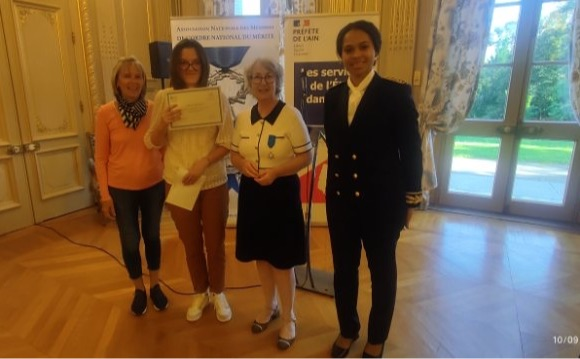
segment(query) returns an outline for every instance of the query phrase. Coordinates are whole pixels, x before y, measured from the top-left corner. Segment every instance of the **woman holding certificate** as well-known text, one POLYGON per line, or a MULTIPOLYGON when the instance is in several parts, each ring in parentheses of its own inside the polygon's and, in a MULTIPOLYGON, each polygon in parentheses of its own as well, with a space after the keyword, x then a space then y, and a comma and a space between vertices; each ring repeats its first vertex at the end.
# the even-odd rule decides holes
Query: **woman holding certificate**
POLYGON ((193 301, 186 314, 187 321, 197 321, 202 315, 204 309, 210 302, 214 306, 217 319, 222 322, 230 321, 232 312, 224 293, 225 281, 225 230, 228 214, 229 195, 226 183, 227 179, 225 157, 229 152, 233 123, 233 116, 227 101, 223 95, 213 96, 215 88, 208 88, 209 61, 203 46, 195 40, 184 39, 173 48, 170 64, 170 88, 161 90, 155 95, 152 123, 145 137, 145 143, 150 148, 162 148, 164 152, 164 176, 168 198, 166 203, 184 246, 188 268, 194 290, 193 301), (191 115, 197 111, 200 118, 205 118, 210 114, 220 117, 211 121, 197 121, 191 115))
POLYGON ((135 290, 131 310, 134 315, 143 315, 147 309, 147 295, 142 276, 142 266, 140 250, 140 240, 142 236, 145 246, 145 253, 150 280, 150 296, 156 310, 165 310, 169 302, 159 286, 159 274, 161 255, 160 232, 160 223, 165 194, 162 176, 163 165, 161 152, 157 149, 147 149, 142 140, 149 126, 152 113, 152 103, 145 98, 146 88, 146 76, 142 65, 135 57, 126 57, 120 59, 114 67, 112 74, 112 88, 116 99, 101 106, 96 113, 95 128, 95 166, 99 187, 102 214, 107 218, 116 221, 121 242, 122 255, 129 277, 135 286, 135 290), (141 213, 141 223, 138 222, 141 213))
POLYGON ((258 59, 248 69, 245 74, 251 93, 257 100, 257 104, 237 117, 232 143, 231 161, 242 174, 238 202, 236 257, 242 262, 255 261, 262 286, 265 301, 263 309, 253 322, 251 328, 253 333, 260 333, 267 329, 269 323, 281 315, 283 321, 277 343, 280 350, 288 349, 294 342, 296 335, 296 317, 294 311, 295 281, 294 266, 306 263, 307 252, 298 172, 312 161, 312 146, 306 126, 298 110, 285 104, 278 98, 282 88, 282 71, 280 65, 270 60, 258 59))

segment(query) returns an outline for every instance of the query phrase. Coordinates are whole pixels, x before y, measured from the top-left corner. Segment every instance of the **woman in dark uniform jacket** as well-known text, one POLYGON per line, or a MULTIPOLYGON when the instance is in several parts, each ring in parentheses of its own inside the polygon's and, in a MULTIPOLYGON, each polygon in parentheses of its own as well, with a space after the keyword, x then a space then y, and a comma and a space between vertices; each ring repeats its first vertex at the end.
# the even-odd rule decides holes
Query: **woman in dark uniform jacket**
POLYGON ((332 357, 346 357, 352 344, 358 337, 361 324, 357 312, 358 276, 362 245, 365 249, 372 281, 372 305, 369 316, 367 341, 362 357, 382 357, 394 310, 397 282, 395 249, 401 230, 409 225, 413 208, 421 203, 422 158, 416 110, 409 87, 380 77, 373 69, 381 46, 380 31, 371 23, 363 20, 347 24, 339 33, 336 44, 337 52, 349 74, 348 80, 329 90, 325 96, 324 113, 324 126, 328 149, 328 169, 326 189, 326 208, 333 257, 335 298, 340 332, 332 347, 332 357))

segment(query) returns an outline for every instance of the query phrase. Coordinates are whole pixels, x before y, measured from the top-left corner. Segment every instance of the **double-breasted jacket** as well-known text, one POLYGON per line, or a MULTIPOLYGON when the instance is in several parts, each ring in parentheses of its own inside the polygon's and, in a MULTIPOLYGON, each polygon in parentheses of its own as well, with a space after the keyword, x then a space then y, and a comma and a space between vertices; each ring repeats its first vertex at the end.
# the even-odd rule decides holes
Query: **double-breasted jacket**
POLYGON ((349 89, 345 81, 331 89, 325 94, 324 127, 328 150, 328 167, 326 188, 327 210, 329 225, 333 221, 349 221, 357 217, 357 225, 364 226, 366 233, 372 235, 389 230, 401 230, 405 222, 407 209, 418 205, 421 200, 422 157, 416 107, 412 99, 410 86, 385 79, 375 74, 364 93, 350 125, 347 120, 349 89))

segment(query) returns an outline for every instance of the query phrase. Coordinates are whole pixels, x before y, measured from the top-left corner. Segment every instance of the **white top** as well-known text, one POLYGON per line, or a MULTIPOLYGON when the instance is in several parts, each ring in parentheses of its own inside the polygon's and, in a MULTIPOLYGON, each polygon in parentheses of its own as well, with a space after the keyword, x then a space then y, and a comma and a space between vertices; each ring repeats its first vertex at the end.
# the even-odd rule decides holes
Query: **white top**
POLYGON ((351 124, 359 104, 366 89, 374 76, 375 72, 374 70, 369 72, 365 78, 360 82, 358 86, 354 85, 349 77, 347 80, 347 84, 349 88, 348 115, 348 124, 351 124))
MULTIPOLYGON (((164 155, 164 170, 163 177, 168 184, 180 183, 183 177, 182 170, 188 169, 197 161, 209 154, 215 144, 229 149, 233 130, 233 115, 227 99, 221 92, 222 114, 222 124, 218 126, 211 126, 176 130, 167 132, 167 144, 164 155)), ((214 188, 227 182, 226 163, 224 157, 208 167, 204 173, 206 178, 201 190, 214 188)), ((174 88, 166 88, 157 93, 154 100, 154 108, 150 128, 146 133, 144 141, 148 148, 157 148, 151 141, 151 130, 161 119, 161 114, 168 106, 167 93, 174 88)))
POLYGON ((279 101, 273 111, 265 118, 261 118, 256 105, 238 115, 232 139, 231 150, 238 153, 246 159, 255 162, 259 169, 276 167, 297 155, 312 150, 312 145, 308 131, 300 112, 295 108, 279 101))

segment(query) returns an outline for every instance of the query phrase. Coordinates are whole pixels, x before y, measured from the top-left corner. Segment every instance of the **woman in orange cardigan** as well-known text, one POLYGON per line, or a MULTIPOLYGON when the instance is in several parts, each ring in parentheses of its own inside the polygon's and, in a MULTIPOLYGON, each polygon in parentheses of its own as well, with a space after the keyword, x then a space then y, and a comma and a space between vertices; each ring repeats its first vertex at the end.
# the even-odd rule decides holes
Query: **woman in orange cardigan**
POLYGON ((95 127, 95 162, 100 194, 100 201, 102 212, 107 219, 116 220, 121 240, 122 254, 129 276, 135 287, 134 298, 130 309, 136 315, 143 315, 147 309, 147 297, 142 275, 141 257, 139 247, 141 235, 145 244, 145 254, 150 276, 150 296, 156 310, 165 310, 169 302, 159 286, 159 274, 161 252, 160 237, 160 222, 164 199, 164 190, 162 154, 158 149, 146 149, 144 142, 144 136, 149 126, 152 112, 152 103, 145 99, 146 85, 146 76, 142 65, 135 57, 127 57, 119 60, 113 69, 112 82, 115 99, 101 106, 97 112, 95 127), (139 224, 139 213, 141 213, 141 224, 139 224))

